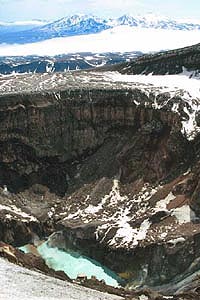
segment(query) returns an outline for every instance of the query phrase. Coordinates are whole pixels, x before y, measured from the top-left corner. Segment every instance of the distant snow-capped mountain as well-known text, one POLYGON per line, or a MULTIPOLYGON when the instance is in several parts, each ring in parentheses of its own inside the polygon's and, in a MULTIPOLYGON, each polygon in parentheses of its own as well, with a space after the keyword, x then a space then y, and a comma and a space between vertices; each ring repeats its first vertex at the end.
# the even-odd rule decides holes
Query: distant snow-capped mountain
POLYGON ((110 28, 110 27, 111 26, 107 25, 107 21, 100 18, 94 16, 84 15, 78 15, 78 14, 70 17, 66 17, 46 25, 39 29, 44 32, 56 34, 56 36, 66 36, 75 35, 96 33, 104 30, 110 28))
POLYGON ((157 16, 152 14, 146 14, 148 15, 134 17, 130 15, 124 15, 117 19, 117 25, 122 25, 135 26, 145 28, 163 29, 178 30, 200 30, 200 21, 199 19, 199 23, 192 23, 192 21, 191 20, 187 22, 173 20, 166 17, 157 16))
POLYGON ((65 37, 98 33, 108 29, 112 29, 116 27, 124 25, 133 28, 149 28, 156 29, 188 31, 196 30, 200 30, 200 21, 193 23, 190 21, 186 22, 174 20, 164 17, 154 16, 153 14, 149 14, 145 16, 138 16, 136 17, 128 15, 124 15, 116 19, 106 19, 93 16, 89 15, 82 15, 79 14, 63 18, 47 24, 40 24, 40 25, 36 22, 37 27, 27 30, 15 30, 5 31, 5 26, 0 24, 0 43, 12 44, 14 43, 21 44, 32 43, 50 39, 57 37, 65 37))
POLYGON ((5 34, 0 32, 0 43, 4 43, 11 44, 16 43, 20 44, 31 43, 45 40, 57 37, 75 36, 79 35, 97 33, 112 27, 106 23, 108 22, 100 18, 94 16, 84 15, 78 15, 78 14, 70 17, 66 17, 44 25, 39 27, 24 31, 20 32, 12 32, 5 34))

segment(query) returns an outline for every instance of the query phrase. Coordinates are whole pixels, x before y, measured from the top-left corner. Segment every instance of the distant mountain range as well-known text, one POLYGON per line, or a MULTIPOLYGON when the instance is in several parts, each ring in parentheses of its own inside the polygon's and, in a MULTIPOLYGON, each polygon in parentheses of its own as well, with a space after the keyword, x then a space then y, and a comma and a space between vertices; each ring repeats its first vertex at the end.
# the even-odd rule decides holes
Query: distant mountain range
POLYGON ((13 44, 20 44, 31 43, 59 37, 65 37, 98 33, 107 29, 111 29, 120 26, 125 25, 130 27, 158 29, 175 30, 187 31, 194 30, 200 30, 200 22, 186 22, 174 20, 163 17, 157 17, 151 14, 149 14, 143 17, 135 17, 128 15, 124 15, 116 19, 105 19, 88 15, 81 15, 77 14, 69 17, 67 17, 51 22, 37 20, 28 22, 8 23, 0 23, 0 43, 13 44))

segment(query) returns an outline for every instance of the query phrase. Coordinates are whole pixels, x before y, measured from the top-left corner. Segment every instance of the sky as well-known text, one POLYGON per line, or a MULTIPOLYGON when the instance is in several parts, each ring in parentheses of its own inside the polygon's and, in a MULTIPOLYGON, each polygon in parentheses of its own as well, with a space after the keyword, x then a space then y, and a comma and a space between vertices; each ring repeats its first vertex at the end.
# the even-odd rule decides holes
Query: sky
POLYGON ((19 21, 37 19, 54 20, 77 13, 88 14, 93 14, 102 17, 118 17, 124 14, 141 15, 149 13, 166 16, 168 17, 182 19, 195 19, 200 20, 200 1, 198 0, 145 0, 0 0, 0 21, 19 21))

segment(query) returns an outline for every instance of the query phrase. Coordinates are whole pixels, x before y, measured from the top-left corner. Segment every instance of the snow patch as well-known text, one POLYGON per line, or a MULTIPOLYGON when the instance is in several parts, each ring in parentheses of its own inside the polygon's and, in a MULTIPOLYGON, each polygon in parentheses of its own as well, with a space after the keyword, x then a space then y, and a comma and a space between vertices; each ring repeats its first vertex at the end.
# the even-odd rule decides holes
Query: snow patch
MULTIPOLYGON (((27 219, 30 221, 36 221, 38 220, 34 217, 24 212, 19 208, 18 208, 14 205, 9 206, 3 205, 0 204, 0 211, 3 210, 5 210, 15 214, 25 219, 20 220, 23 222, 28 220, 27 219)), ((8 214, 6 215, 9 220, 10 218, 10 214, 8 214)), ((14 217, 13 215, 12 218, 14 217)))
MULTIPOLYGON (((191 209, 189 205, 183 205, 183 206, 173 209, 172 209, 169 211, 171 215, 171 216, 175 216, 179 224, 182 224, 190 222, 196 219, 196 217, 195 212, 191 209)), ((167 206, 170 202, 176 198, 177 197, 173 195, 171 191, 167 196, 167 197, 157 202, 155 208, 155 212, 162 211, 168 211, 167 206)))
POLYGON ((128 222, 131 219, 124 215, 121 220, 118 224, 120 228, 117 230, 116 234, 109 244, 111 245, 116 244, 116 242, 119 238, 121 241, 119 246, 124 245, 130 246, 130 244, 133 246, 137 246, 139 242, 140 241, 145 239, 146 237, 147 232, 151 225, 151 222, 147 219, 142 222, 139 228, 132 228, 128 222))
MULTIPOLYGON (((177 89, 185 91, 189 93, 188 97, 190 96, 189 95, 194 98, 199 98, 200 96, 200 83, 199 81, 200 77, 196 77, 190 78, 190 76, 186 75, 184 70, 184 72, 183 73, 176 75, 151 75, 153 74, 145 75, 125 75, 118 72, 106 72, 105 75, 106 75, 105 79, 106 81, 106 78, 115 82, 128 82, 141 83, 147 85, 152 85, 156 87, 161 87, 163 88, 163 92, 168 92, 172 94, 174 97, 174 92, 177 92, 177 89)), ((191 75, 191 72, 188 73, 191 75)))
POLYGON ((137 246, 138 242, 139 241, 144 240, 146 237, 147 232, 151 225, 151 222, 147 219, 145 220, 144 220, 141 224, 136 236, 134 239, 134 244, 136 244, 137 246))
POLYGON ((191 209, 189 205, 184 205, 181 207, 179 207, 173 210, 171 214, 173 216, 175 216, 179 224, 182 224, 190 222, 196 219, 196 217, 195 212, 191 209))
POLYGON ((174 246, 176 246, 177 243, 181 243, 185 242, 185 238, 183 237, 179 237, 175 239, 172 239, 166 242, 172 244, 174 246))
POLYGON ((128 196, 121 196, 120 193, 119 180, 115 179, 113 181, 113 186, 111 191, 109 195, 107 195, 104 197, 104 201, 108 199, 109 199, 109 204, 107 205, 111 206, 124 201, 129 199, 126 197, 128 196))
POLYGON ((167 210, 167 206, 170 202, 176 198, 172 193, 171 191, 167 196, 167 197, 161 200, 156 203, 155 211, 163 211, 167 210))
MULTIPOLYGON (((127 200, 128 202, 128 200, 127 196, 121 196, 120 193, 119 181, 116 179, 114 179, 112 188, 109 194, 106 195, 102 198, 100 203, 96 206, 90 204, 84 209, 80 209, 76 212, 73 214, 69 214, 64 220, 81 217, 87 219, 88 217, 88 215, 92 215, 96 214, 100 211, 103 210, 105 205, 108 207, 119 204, 120 202, 122 203, 127 200)), ((90 194, 89 196, 88 194, 84 202, 87 203, 90 198, 90 194)))
POLYGON ((148 300, 149 299, 148 296, 144 295, 140 295, 139 298, 139 300, 148 300))
POLYGON ((166 232, 162 232, 160 236, 160 237, 162 240, 166 238, 165 237, 169 234, 166 232))

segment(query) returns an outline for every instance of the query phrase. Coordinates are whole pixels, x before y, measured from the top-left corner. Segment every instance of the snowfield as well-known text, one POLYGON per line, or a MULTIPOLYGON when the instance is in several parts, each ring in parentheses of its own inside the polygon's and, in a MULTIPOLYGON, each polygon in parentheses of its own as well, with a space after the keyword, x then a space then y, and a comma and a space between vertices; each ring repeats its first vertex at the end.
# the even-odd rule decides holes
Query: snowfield
POLYGON ((199 43, 199 30, 171 30, 135 27, 131 27, 127 25, 123 25, 105 30, 99 33, 95 34, 84 35, 60 38, 54 38, 40 42, 21 45, 16 44, 12 45, 6 44, 0 44, 0 56, 15 56, 38 55, 44 56, 47 55, 51 56, 55 55, 80 52, 93 52, 97 53, 110 52, 128 52, 132 51, 151 52, 179 48, 199 43))
POLYGON ((57 299, 64 300, 118 300, 123 299, 115 295, 111 295, 100 292, 86 288, 50 277, 37 272, 20 267, 0 258, 0 270, 1 292, 1 299, 6 300, 20 300, 24 299, 35 300, 53 300, 57 299))

